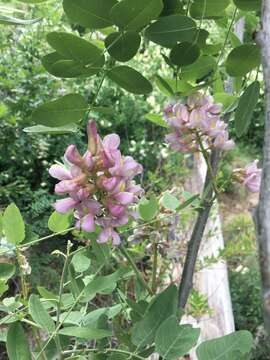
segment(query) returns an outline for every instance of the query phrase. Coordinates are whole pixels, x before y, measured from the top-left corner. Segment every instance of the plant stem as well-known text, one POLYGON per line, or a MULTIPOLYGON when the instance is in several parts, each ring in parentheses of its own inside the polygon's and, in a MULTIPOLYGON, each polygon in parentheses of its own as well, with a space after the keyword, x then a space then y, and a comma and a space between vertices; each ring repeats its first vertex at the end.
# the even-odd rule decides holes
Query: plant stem
MULTIPOLYGON (((80 349, 75 351, 76 353, 90 352, 97 352, 105 354, 109 352, 117 353, 125 355, 129 355, 129 357, 128 359, 136 358, 140 360, 144 360, 146 359, 134 353, 130 353, 132 352, 116 349, 107 349, 103 351, 102 351, 99 349, 80 349)), ((74 351, 72 350, 68 350, 63 352, 64 355, 72 354, 74 351)))
POLYGON ((213 173, 212 166, 210 161, 209 156, 207 152, 204 147, 203 143, 199 134, 197 133, 196 137, 200 147, 200 149, 203 155, 205 162, 206 162, 210 177, 211 177, 211 179, 213 187, 214 190, 217 195, 219 194, 219 191, 216 184, 215 176, 213 173))
MULTIPOLYGON (((56 317, 56 328, 58 327, 60 322, 61 308, 62 297, 64 285, 64 281, 66 274, 66 270, 69 262, 70 252, 70 250, 72 245, 69 240, 67 246, 67 251, 63 268, 61 276, 59 290, 57 306, 56 317)), ((56 344, 58 351, 60 360, 62 359, 62 349, 59 337, 60 336, 56 336, 56 344)))
POLYGON ((121 246, 120 244, 119 249, 122 254, 127 260, 133 269, 139 281, 144 288, 152 295, 153 293, 152 289, 149 286, 144 279, 142 275, 136 265, 132 258, 128 252, 122 244, 121 246))
MULTIPOLYGON (((84 294, 84 289, 82 289, 82 290, 75 300, 71 307, 70 308, 67 312, 62 320, 60 321, 58 327, 57 325, 54 331, 47 340, 40 352, 38 354, 35 360, 38 360, 47 347, 50 342, 57 334, 64 322, 68 317, 75 307, 79 302, 83 296, 84 294)), ((101 265, 97 271, 94 275, 94 277, 103 269, 104 265, 105 264, 101 265)))
POLYGON ((153 249, 153 262, 152 279, 152 286, 151 284, 152 291, 155 295, 157 288, 157 269, 158 251, 158 245, 156 241, 154 240, 152 245, 153 249))
MULTIPOLYGON (((192 232, 191 238, 188 244, 188 248, 186 257, 181 281, 179 287, 179 306, 184 309, 186 305, 193 283, 193 277, 197 258, 200 246, 203 236, 204 232, 213 202, 213 197, 214 193, 213 184, 211 178, 210 170, 208 169, 204 185, 203 195, 203 199, 200 207, 198 211, 197 219, 192 232)), ((220 151, 216 149, 212 151, 211 158, 211 168, 215 177, 217 171, 220 155, 220 151)))

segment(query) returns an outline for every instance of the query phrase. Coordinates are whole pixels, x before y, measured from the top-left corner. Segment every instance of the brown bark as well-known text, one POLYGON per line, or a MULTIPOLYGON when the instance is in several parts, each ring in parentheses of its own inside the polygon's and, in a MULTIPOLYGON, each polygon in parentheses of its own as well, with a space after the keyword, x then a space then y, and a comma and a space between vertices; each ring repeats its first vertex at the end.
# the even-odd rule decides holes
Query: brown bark
POLYGON ((270 335, 270 0, 264 0, 262 7, 262 27, 257 36, 257 40, 261 47, 263 70, 265 86, 266 109, 265 112, 265 130, 264 141, 262 181, 261 183, 260 198, 258 206, 255 212, 255 219, 257 231, 257 237, 259 252, 259 257, 261 273, 264 319, 265 329, 270 335))

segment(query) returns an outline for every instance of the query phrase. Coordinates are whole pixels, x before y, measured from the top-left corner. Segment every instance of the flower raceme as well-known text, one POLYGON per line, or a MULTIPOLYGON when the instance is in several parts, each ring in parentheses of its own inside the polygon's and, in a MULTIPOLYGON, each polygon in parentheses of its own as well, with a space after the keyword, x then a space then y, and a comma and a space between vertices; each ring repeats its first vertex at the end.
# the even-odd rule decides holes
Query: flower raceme
POLYGON ((192 152, 196 152, 200 150, 199 139, 208 148, 218 148, 222 150, 230 150, 235 146, 234 141, 229 139, 229 135, 227 129, 227 124, 221 120, 220 115, 222 104, 214 104, 212 96, 206 96, 198 92, 188 97, 186 103, 182 103, 178 102, 174 104, 169 104, 164 110, 164 118, 172 131, 171 133, 166 136, 166 140, 172 149, 185 153, 192 152))
POLYGON ((55 185, 55 192, 58 194, 68 194, 69 196, 56 202, 54 206, 57 212, 65 214, 74 208, 74 216, 76 219, 76 227, 87 232, 94 232, 97 224, 102 229, 98 237, 97 241, 103 243, 111 239, 114 245, 120 244, 120 237, 116 229, 118 227, 127 224, 130 217, 136 218, 137 214, 132 208, 138 201, 139 197, 143 194, 143 190, 134 180, 135 176, 142 173, 143 167, 130 156, 123 156, 119 150, 120 140, 119 136, 115 134, 110 134, 101 139, 97 131, 96 123, 90 120, 87 127, 88 139, 88 149, 82 157, 75 145, 71 145, 67 148, 64 156, 66 165, 58 164, 53 165, 49 170, 50 175, 61 181, 55 185))

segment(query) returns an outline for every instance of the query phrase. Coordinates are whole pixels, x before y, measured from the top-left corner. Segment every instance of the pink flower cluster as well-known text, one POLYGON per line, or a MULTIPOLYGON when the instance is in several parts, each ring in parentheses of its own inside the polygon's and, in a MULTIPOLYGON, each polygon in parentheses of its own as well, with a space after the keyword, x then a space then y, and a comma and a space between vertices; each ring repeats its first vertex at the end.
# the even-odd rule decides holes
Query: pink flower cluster
POLYGON ((88 149, 82 157, 74 144, 67 147, 64 158, 66 165, 58 164, 52 166, 49 170, 50 175, 61 181, 55 185, 55 192, 58 194, 67 194, 70 196, 57 201, 54 206, 57 212, 62 213, 66 213, 73 209, 75 210, 74 215, 76 219, 76 227, 87 232, 94 232, 97 224, 102 228, 98 238, 98 242, 103 243, 111 239, 114 245, 120 244, 120 237, 115 228, 127 224, 130 216, 136 218, 136 212, 132 210, 132 206, 137 203, 139 198, 143 192, 142 188, 136 184, 133 179, 136 175, 141 174, 143 170, 142 166, 129 156, 123 156, 119 150, 120 140, 119 136, 115 134, 106 135, 102 141, 99 135, 94 121, 89 121, 87 128, 88 138, 88 149))
POLYGON ((257 167, 257 165, 258 161, 253 161, 253 162, 249 164, 243 169, 238 169, 234 170, 234 176, 233 176, 235 180, 246 186, 247 189, 252 192, 255 193, 260 191, 261 177, 262 170, 257 167))
POLYGON ((188 97, 186 103, 169 104, 164 110, 164 116, 165 120, 170 127, 172 132, 166 136, 166 140, 173 150, 180 151, 186 153, 199 151, 198 136, 207 148, 215 147, 224 150, 231 150, 235 145, 233 141, 229 139, 229 135, 227 129, 227 124, 220 119, 221 104, 214 104, 212 96, 206 96, 198 92, 188 97))

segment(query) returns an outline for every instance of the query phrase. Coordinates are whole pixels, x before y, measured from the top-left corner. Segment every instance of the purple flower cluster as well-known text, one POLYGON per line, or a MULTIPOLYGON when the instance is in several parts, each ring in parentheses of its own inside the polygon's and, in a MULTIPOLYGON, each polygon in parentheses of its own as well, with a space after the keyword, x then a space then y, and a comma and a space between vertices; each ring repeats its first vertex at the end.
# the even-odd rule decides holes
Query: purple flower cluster
POLYGON ((94 232, 97 224, 102 228, 98 238, 98 242, 103 243, 111 239, 114 245, 120 244, 120 237, 115 228, 127 224, 130 216, 136 218, 136 212, 132 210, 132 206, 136 204, 143 191, 141 187, 135 183, 133 179, 136 175, 141 174, 143 170, 142 166, 129 156, 123 156, 119 150, 120 140, 119 136, 115 134, 110 134, 101 139, 97 131, 96 125, 94 121, 89 121, 87 128, 88 138, 88 149, 82 157, 74 144, 67 147, 64 158, 66 165, 58 164, 52 166, 49 170, 50 175, 61 181, 55 185, 55 192, 58 194, 68 194, 69 197, 56 201, 54 206, 57 212, 62 213, 66 213, 73 209, 75 210, 74 215, 76 219, 76 227, 87 232, 94 232))
POLYGON ((220 119, 221 104, 215 104, 211 96, 206 96, 198 92, 198 93, 189 96, 185 104, 179 102, 175 104, 169 104, 164 110, 164 116, 165 120, 170 127, 172 132, 166 136, 166 140, 172 149, 186 153, 199 151, 200 147, 198 141, 198 136, 208 149, 215 147, 224 150, 231 150, 235 145, 233 141, 229 139, 229 135, 227 129, 227 124, 220 119))

